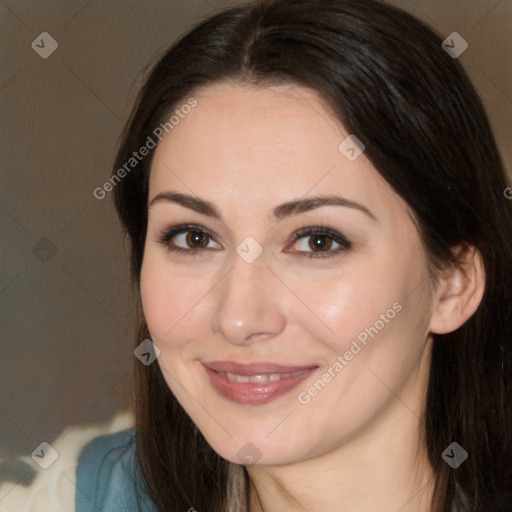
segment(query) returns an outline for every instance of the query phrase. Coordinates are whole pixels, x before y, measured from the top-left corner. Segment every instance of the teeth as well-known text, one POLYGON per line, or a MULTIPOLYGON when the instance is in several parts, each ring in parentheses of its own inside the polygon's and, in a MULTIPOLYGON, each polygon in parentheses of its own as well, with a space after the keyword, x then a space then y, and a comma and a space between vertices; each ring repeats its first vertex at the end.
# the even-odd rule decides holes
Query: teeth
POLYGON ((259 383, 268 382, 268 375, 266 374, 263 374, 259 375, 249 376, 249 381, 253 383, 259 383))
POLYGON ((234 374, 228 373, 224 373, 224 372, 220 374, 223 375, 225 375, 228 379, 230 381, 235 382, 236 380, 236 376, 234 374))
POLYGON ((240 375, 229 373, 223 373, 221 374, 226 375, 227 379, 232 382, 245 383, 257 383, 276 382, 286 378, 292 378, 300 375, 306 372, 308 370, 301 370, 291 373, 279 373, 263 374, 248 376, 244 375, 240 375))
POLYGON ((251 379, 247 376, 231 374, 232 373, 225 373, 229 381, 243 383, 248 383, 250 380, 251 379))

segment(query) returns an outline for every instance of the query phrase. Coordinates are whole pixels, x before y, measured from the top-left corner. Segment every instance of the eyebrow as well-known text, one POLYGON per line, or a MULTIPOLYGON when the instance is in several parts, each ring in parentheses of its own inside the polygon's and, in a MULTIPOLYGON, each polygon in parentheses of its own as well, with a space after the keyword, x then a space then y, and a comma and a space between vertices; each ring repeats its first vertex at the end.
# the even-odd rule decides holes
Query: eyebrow
MULTIPOLYGON (((325 206, 337 206, 346 207, 358 210, 362 212, 374 220, 378 220, 375 216, 368 208, 361 204, 340 196, 330 195, 320 195, 317 196, 294 200, 282 204, 275 207, 272 213, 273 220, 279 221, 289 216, 310 211, 325 206)), ((217 219, 224 223, 223 216, 214 204, 203 199, 186 194, 167 191, 158 194, 150 201, 149 206, 150 207, 157 203, 164 202, 175 203, 204 215, 217 219)))

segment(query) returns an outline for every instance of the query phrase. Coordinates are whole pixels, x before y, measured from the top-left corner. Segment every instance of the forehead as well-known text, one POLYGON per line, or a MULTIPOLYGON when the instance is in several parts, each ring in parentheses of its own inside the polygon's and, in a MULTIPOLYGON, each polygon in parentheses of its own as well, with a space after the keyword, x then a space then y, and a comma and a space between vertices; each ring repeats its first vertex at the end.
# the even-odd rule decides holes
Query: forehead
POLYGON ((260 88, 231 84, 219 84, 198 90, 192 95, 198 104, 166 134, 158 145, 153 159, 150 182, 150 198, 165 189, 170 189, 198 195, 217 204, 242 202, 247 206, 268 205, 312 194, 340 193, 354 200, 365 200, 379 208, 400 207, 404 206, 362 152, 353 162, 343 153, 344 143, 350 135, 330 111, 326 104, 313 91, 295 86, 280 86, 269 88, 260 88))

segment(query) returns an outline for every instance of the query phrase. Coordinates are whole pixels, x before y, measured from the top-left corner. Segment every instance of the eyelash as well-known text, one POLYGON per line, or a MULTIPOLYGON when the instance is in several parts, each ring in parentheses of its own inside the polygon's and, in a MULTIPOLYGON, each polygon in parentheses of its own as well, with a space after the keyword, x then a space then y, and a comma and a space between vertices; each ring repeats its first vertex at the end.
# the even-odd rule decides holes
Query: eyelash
MULTIPOLYGON (((294 233, 294 243, 301 239, 309 236, 320 235, 327 236, 341 246, 332 251, 324 252, 313 252, 309 253, 302 251, 297 251, 301 257, 314 258, 323 258, 332 257, 351 248, 352 244, 344 235, 327 227, 321 226, 315 226, 301 229, 294 233)), ((177 235, 189 232, 196 232, 207 235, 210 239, 214 239, 212 233, 208 230, 197 225, 188 224, 165 228, 159 235, 157 241, 165 246, 169 251, 194 257, 200 256, 203 252, 210 250, 205 248, 195 248, 186 249, 176 246, 170 245, 171 239, 177 235)))

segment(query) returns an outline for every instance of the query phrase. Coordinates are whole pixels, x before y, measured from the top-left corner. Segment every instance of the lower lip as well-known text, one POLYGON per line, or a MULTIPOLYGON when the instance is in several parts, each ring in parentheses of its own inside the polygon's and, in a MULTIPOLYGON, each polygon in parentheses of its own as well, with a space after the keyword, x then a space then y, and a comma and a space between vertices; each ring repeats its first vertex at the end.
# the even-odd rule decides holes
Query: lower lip
POLYGON ((204 367, 214 388, 223 396, 229 400, 240 404, 259 405, 265 404, 283 395, 291 390, 317 370, 317 367, 311 368, 296 377, 284 378, 276 382, 254 383, 241 383, 229 381, 226 375, 219 373, 208 368, 204 367))

